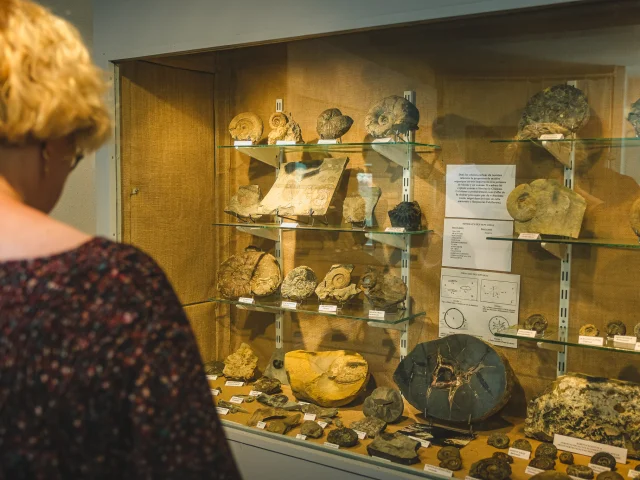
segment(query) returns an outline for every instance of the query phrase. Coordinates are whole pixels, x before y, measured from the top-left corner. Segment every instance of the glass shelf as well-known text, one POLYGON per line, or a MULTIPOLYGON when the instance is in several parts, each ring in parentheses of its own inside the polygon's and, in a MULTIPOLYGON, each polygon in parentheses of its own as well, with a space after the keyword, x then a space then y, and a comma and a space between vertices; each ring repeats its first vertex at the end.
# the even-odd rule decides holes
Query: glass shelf
POLYGON ((423 229, 414 231, 399 232, 393 231, 385 231, 385 227, 352 227, 348 225, 307 225, 300 223, 295 227, 273 223, 249 223, 227 222, 212 223, 213 226, 238 227, 263 229, 284 230, 306 230, 332 232, 363 233, 373 233, 383 235, 421 235, 433 232, 432 230, 423 229))
POLYGON ((407 147, 407 151, 412 149, 418 153, 440 149, 440 145, 414 142, 363 142, 361 143, 349 143, 327 144, 307 143, 291 145, 279 145, 257 144, 245 146, 237 145, 219 145, 218 149, 235 149, 237 148, 251 150, 271 149, 278 150, 282 150, 286 153, 320 151, 328 151, 342 153, 354 153, 382 146, 396 146, 407 147))
POLYGON ((501 337, 560 345, 584 348, 588 348, 612 352, 635 354, 640 354, 640 350, 635 350, 635 345, 630 345, 615 343, 612 338, 604 338, 603 346, 589 345, 579 344, 579 328, 572 328, 566 329, 567 333, 567 340, 560 340, 560 330, 552 328, 547 328, 544 333, 539 334, 535 337, 519 336, 516 332, 523 327, 516 325, 495 333, 496 337, 501 337))
POLYGON ((589 146, 615 147, 640 146, 640 137, 629 137, 627 138, 570 138, 551 140, 529 139, 520 140, 514 139, 496 139, 490 140, 490 143, 513 143, 524 144, 529 143, 537 145, 542 142, 551 143, 566 143, 581 144, 589 146))
POLYGON ((487 237, 487 240, 506 241, 532 243, 551 243, 577 245, 586 245, 598 247, 633 249, 640 249, 640 242, 637 240, 623 240, 609 239, 587 238, 580 238, 576 239, 564 237, 552 236, 547 236, 541 235, 541 239, 520 239, 517 234, 512 236, 505 236, 487 237))
POLYGON ((335 313, 331 313, 319 311, 320 302, 318 304, 317 298, 308 300, 303 303, 299 303, 296 309, 285 308, 281 307, 282 301, 290 301, 277 295, 267 297, 255 298, 253 304, 245 303, 235 300, 218 297, 210 298, 209 301, 223 304, 234 305, 242 309, 275 313, 287 312, 309 314, 341 318, 353 320, 370 322, 374 324, 373 326, 397 325, 411 320, 420 316, 426 315, 422 312, 412 314, 403 309, 393 313, 387 312, 384 320, 374 319, 369 318, 369 308, 360 303, 347 304, 340 309, 335 313))

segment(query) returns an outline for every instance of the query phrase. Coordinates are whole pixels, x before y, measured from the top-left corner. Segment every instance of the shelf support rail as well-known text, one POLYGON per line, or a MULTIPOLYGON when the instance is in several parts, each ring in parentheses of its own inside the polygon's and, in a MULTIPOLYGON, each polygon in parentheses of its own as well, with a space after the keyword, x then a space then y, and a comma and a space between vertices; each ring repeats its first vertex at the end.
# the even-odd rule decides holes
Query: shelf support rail
MULTIPOLYGON (((276 349, 283 349, 284 327, 284 312, 275 313, 275 329, 276 349)), ((275 257, 282 270, 284 271, 282 244, 283 230, 278 228, 275 246, 275 257)), ((275 170, 275 178, 278 179, 279 170, 283 167, 285 160, 284 149, 280 148, 278 155, 278 164, 275 170)), ((283 99, 276 99, 276 112, 283 112, 283 99)), ((280 224, 283 222, 283 218, 276 215, 276 222, 280 224)))

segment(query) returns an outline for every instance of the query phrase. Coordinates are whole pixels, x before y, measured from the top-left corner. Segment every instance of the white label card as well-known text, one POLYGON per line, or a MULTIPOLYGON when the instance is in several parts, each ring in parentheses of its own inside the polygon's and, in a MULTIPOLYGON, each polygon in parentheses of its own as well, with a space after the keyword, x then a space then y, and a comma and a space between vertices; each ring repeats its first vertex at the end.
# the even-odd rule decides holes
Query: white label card
POLYGON ((539 233, 520 233, 518 238, 522 240, 538 240, 541 238, 539 233))
POLYGON ((246 297, 240 297, 238 300, 239 303, 248 304, 254 304, 255 302, 256 301, 252 298, 246 297))
POLYGON ((336 314, 337 312, 337 305, 320 305, 319 308, 319 312, 336 314))
POLYGON ((299 401, 298 404, 301 405, 309 405, 309 402, 299 401))
POLYGON ((468 476, 467 476, 466 475, 465 480, 480 480, 474 477, 468 476))
POLYGON ((237 404, 242 404, 244 400, 242 397, 232 396, 229 401, 232 403, 237 404))
POLYGON ((517 332, 517 336, 522 337, 536 338, 537 333, 536 331, 523 329, 518 329, 517 332))
POLYGON ((384 320, 385 318, 385 311, 373 310, 369 310, 369 315, 368 315, 370 319, 377 319, 384 320))
POLYGON ((627 336, 615 335, 614 338, 614 343, 622 343, 631 345, 635 346, 637 339, 635 336, 627 336))
POLYGON ((640 351, 640 342, 637 342, 635 346, 635 351, 640 351))
POLYGON ((441 477, 445 477, 448 478, 453 477, 453 471, 439 467, 434 466, 430 465, 425 465, 424 468, 424 472, 428 472, 441 477))
POLYGON ((253 397, 257 397, 261 395, 262 393, 263 392, 252 390, 249 393, 249 395, 253 397))
POLYGON ((597 474, 611 470, 610 468, 605 466, 589 463, 588 466, 590 468, 597 474))
POLYGON ((318 145, 326 145, 337 144, 339 140, 335 139, 319 139, 318 141, 318 145))
POLYGON ((300 223, 294 222, 283 222, 280 224, 281 228, 298 228, 299 224, 300 223))
POLYGON ((412 440, 419 442, 421 447, 424 448, 428 448, 430 445, 430 441, 418 438, 419 437, 409 436, 412 440))
POLYGON ((524 450, 522 450, 511 447, 508 451, 508 454, 513 457, 529 460, 531 455, 531 452, 524 450))
POLYGON ((235 141, 234 142, 234 146, 252 146, 253 144, 254 143, 250 140, 237 140, 235 141))
POLYGON ((540 135, 538 139, 541 140, 560 140, 564 139, 564 134, 560 133, 556 133, 554 134, 544 134, 540 135))
POLYGON ((292 309, 297 309, 297 302, 286 301, 282 301, 281 304, 281 308, 292 309))
POLYGON ((229 409, 228 408, 216 407, 216 410, 219 415, 226 415, 229 413, 229 409))
POLYGON ((628 473, 628 477, 633 478, 640 478, 640 471, 633 470, 629 470, 628 473))
POLYGON ((240 381, 226 381, 225 384, 225 386, 236 387, 240 387, 244 386, 244 382, 240 381))
POLYGON ((603 346, 604 342, 604 338, 600 337, 584 336, 580 335, 582 336, 579 336, 579 344, 585 345, 598 346, 603 346))
POLYGON ((315 421, 316 419, 316 414, 309 413, 305 413, 303 419, 305 421, 315 421))
POLYGON ((296 439, 302 440, 306 440, 306 435, 298 434, 296 435, 296 439))
POLYGON ((599 452, 608 452, 615 458, 618 463, 625 464, 627 460, 627 449, 570 437, 562 435, 554 434, 554 444, 558 449, 590 457, 599 452))
POLYGON ((339 445, 332 443, 328 442, 324 442, 324 446, 334 449, 338 449, 340 448, 339 445))
POLYGON ((221 393, 220 390, 216 389, 211 389, 211 393, 213 396, 217 396, 221 393))
POLYGON ((360 440, 364 440, 365 439, 367 435, 366 432, 358 431, 359 430, 354 430, 358 436, 358 437, 360 440))
POLYGON ((390 233, 406 233, 406 229, 403 227, 387 227, 385 230, 385 232, 390 233))
POLYGON ((218 379, 218 376, 216 375, 207 375, 207 380, 209 380, 214 381, 218 379))
POLYGON ((292 145, 296 145, 296 142, 294 141, 281 140, 277 140, 276 143, 276 145, 283 146, 292 145))
POLYGON ((323 429, 327 427, 328 423, 323 421, 318 421, 317 424, 323 428, 323 429))
POLYGON ((527 466, 525 470, 525 473, 529 475, 534 475, 545 472, 544 471, 544 470, 536 468, 529 466, 527 466))
POLYGON ((265 429, 266 425, 266 423, 262 421, 258 421, 260 422, 257 422, 256 427, 257 425, 257 428, 261 429, 265 429))

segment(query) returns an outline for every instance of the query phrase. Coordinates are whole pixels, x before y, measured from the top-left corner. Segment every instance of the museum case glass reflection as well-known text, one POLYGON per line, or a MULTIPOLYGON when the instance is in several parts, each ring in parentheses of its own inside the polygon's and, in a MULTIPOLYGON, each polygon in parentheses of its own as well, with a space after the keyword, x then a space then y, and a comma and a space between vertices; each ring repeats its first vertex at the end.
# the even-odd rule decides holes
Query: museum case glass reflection
POLYGON ((640 150, 636 135, 640 89, 636 60, 626 48, 639 38, 640 6, 628 1, 573 5, 254 46, 118 63, 119 131, 123 239, 139 245, 158 258, 174 284, 194 327, 207 367, 212 394, 227 427, 346 458, 369 462, 399 475, 408 472, 424 477, 525 478, 548 468, 582 478, 593 478, 610 458, 561 444, 563 436, 621 448, 629 458, 616 457, 616 471, 625 476, 638 465, 640 433, 636 431, 640 321, 637 317, 640 215, 640 150), (489 327, 496 339, 517 340, 512 349, 471 336, 476 319, 463 306, 440 310, 442 253, 452 258, 462 254, 444 247, 448 165, 515 165, 515 188, 503 200, 513 235, 484 235, 489 251, 511 246, 511 273, 519 275, 517 324, 509 324, 498 306, 489 327), (458 333, 440 338, 440 320, 458 333))

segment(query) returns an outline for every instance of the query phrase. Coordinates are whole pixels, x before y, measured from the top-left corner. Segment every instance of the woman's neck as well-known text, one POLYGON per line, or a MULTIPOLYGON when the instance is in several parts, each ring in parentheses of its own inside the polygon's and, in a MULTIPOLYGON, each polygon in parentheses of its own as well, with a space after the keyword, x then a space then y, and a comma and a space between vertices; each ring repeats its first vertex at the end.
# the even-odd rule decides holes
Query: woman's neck
POLYGON ((0 175, 0 200, 6 200, 20 203, 24 203, 24 198, 6 179, 6 178, 0 175))

